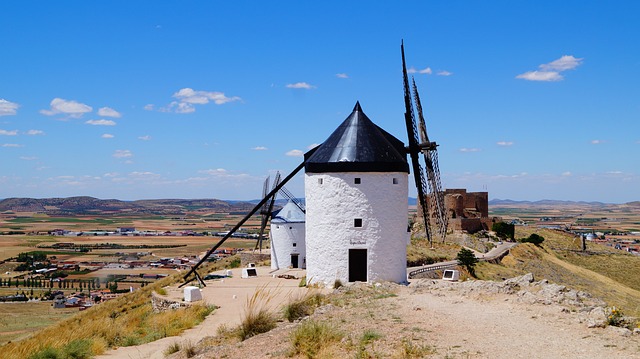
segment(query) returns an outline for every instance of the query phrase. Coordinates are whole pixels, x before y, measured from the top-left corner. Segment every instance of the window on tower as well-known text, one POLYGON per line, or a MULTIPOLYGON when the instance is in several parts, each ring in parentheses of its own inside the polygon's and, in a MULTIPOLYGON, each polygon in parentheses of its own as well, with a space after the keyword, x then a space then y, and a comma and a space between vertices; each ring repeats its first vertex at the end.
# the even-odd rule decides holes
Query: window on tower
POLYGON ((354 221, 354 227, 362 227, 362 219, 360 218, 355 218, 354 221))
POLYGON ((393 184, 398 184, 398 178, 393 178, 392 181, 393 184))
POLYGON ((354 183, 356 184, 360 184, 361 182, 361 178, 354 178, 354 183))
POLYGON ((322 178, 318 178, 318 184, 321 185, 323 184, 323 179, 322 178))

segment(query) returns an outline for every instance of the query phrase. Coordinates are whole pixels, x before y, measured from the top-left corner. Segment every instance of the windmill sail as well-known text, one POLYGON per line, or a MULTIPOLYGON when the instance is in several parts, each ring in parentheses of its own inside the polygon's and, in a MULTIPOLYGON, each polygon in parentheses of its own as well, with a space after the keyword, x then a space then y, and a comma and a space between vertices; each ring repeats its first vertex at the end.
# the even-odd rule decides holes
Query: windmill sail
POLYGON ((436 225, 438 228, 438 233, 443 242, 444 242, 448 225, 448 218, 446 214, 444 199, 444 192, 441 185, 440 173, 438 163, 437 144, 434 142, 430 142, 427 134, 426 127, 419 95, 415 80, 412 79, 413 91, 419 122, 420 137, 421 141, 420 146, 425 161, 428 183, 429 187, 430 215, 435 214, 436 225))
POLYGON ((418 197, 418 202, 422 210, 422 215, 425 228, 425 234, 429 242, 432 243, 429 219, 428 214, 428 204, 426 200, 426 195, 428 191, 422 168, 419 161, 419 154, 420 152, 418 134, 414 113, 406 66, 403 43, 401 45, 402 58, 405 111, 404 117, 407 130, 409 146, 408 151, 411 158, 413 176, 417 191, 418 197))
POLYGON ((418 195, 418 202, 420 206, 425 227, 426 237, 432 245, 432 233, 430 217, 434 217, 438 234, 444 243, 448 223, 444 203, 444 195, 441 184, 436 143, 429 140, 423 115, 422 108, 416 85, 413 79, 413 88, 410 88, 406 65, 403 42, 401 46, 403 73, 403 79, 405 110, 405 122, 409 141, 408 152, 411 158, 413 173, 418 195), (419 160, 420 152, 423 156, 427 174, 425 179, 423 168, 419 160), (416 110, 418 117, 419 125, 416 124, 413 99, 416 103, 416 110))

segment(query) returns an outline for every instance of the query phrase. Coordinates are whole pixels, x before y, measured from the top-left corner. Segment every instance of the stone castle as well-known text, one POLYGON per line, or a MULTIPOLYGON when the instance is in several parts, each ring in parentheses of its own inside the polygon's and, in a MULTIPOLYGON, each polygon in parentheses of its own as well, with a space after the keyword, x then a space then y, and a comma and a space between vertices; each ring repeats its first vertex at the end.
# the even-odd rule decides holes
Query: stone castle
MULTIPOLYGON (((446 212, 448 216, 448 229, 456 231, 465 231, 469 233, 474 233, 483 230, 490 230, 493 223, 498 219, 489 217, 488 210, 488 192, 467 192, 466 189, 446 189, 444 193, 444 201, 446 212)), ((429 208, 434 209, 433 205, 429 204, 429 208)), ((431 218, 435 218, 435 213, 432 213, 431 218)))

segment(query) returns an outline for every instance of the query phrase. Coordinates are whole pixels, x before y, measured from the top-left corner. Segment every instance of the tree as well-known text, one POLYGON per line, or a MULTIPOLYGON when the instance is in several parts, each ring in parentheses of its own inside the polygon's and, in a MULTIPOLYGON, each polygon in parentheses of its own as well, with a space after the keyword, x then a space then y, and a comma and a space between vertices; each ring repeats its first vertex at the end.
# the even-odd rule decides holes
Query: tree
POLYGON ((475 255, 470 249, 462 248, 457 255, 456 259, 457 259, 459 265, 465 267, 470 274, 475 278, 475 265, 477 264, 478 260, 475 255))
POLYGON ((498 237, 502 239, 509 239, 513 240, 515 235, 515 225, 506 223, 504 222, 496 222, 498 223, 493 223, 492 226, 491 230, 495 232, 498 237))
POLYGON ((520 242, 525 243, 531 243, 537 246, 538 246, 544 241, 544 237, 534 233, 532 233, 529 237, 520 239, 520 242))

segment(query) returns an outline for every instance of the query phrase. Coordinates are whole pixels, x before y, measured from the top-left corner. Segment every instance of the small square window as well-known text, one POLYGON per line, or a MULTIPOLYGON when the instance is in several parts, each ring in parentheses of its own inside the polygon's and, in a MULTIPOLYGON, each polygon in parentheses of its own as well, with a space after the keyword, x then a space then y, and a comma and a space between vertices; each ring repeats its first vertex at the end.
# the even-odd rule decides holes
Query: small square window
POLYGON ((354 227, 362 227, 362 220, 361 218, 358 218, 354 219, 354 227))
POLYGON ((318 184, 321 185, 323 184, 323 179, 322 178, 318 178, 318 184))
POLYGON ((293 245, 293 247, 296 247, 297 245, 298 244, 294 242, 293 245))
POLYGON ((360 184, 361 182, 361 178, 354 178, 354 183, 356 184, 360 184))
POLYGON ((392 183, 394 184, 398 184, 398 178, 393 178, 392 183))

